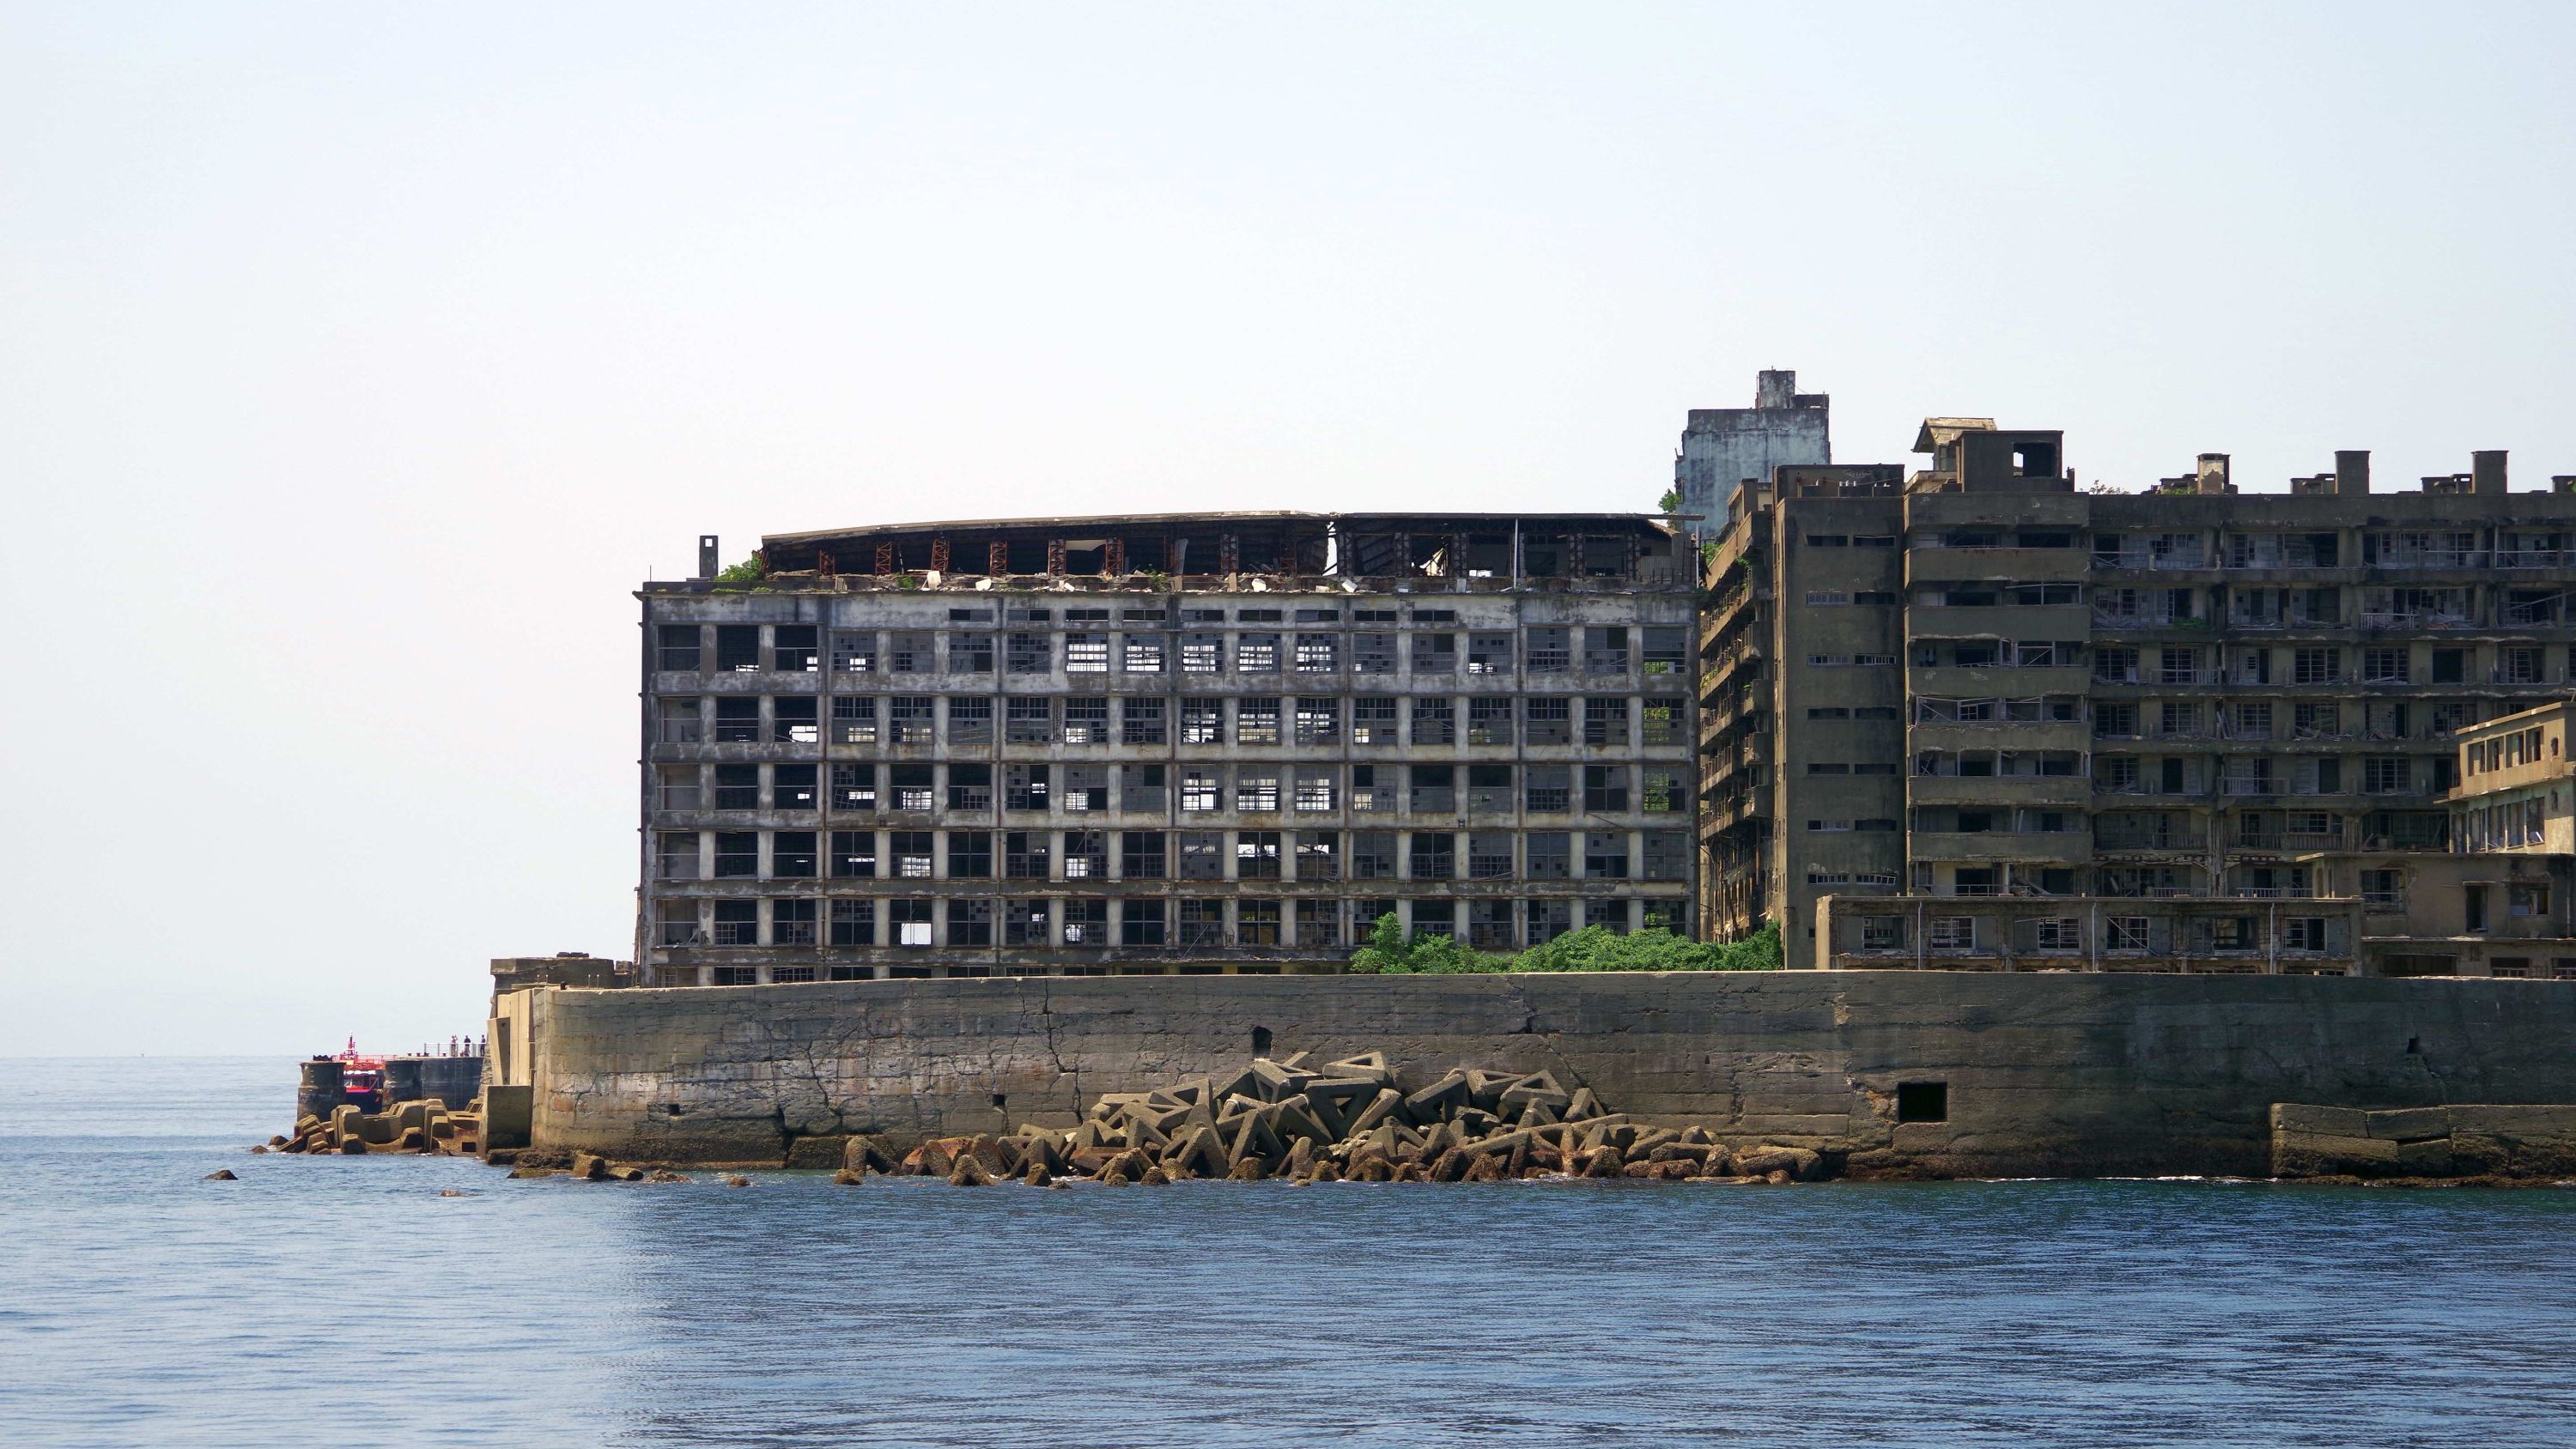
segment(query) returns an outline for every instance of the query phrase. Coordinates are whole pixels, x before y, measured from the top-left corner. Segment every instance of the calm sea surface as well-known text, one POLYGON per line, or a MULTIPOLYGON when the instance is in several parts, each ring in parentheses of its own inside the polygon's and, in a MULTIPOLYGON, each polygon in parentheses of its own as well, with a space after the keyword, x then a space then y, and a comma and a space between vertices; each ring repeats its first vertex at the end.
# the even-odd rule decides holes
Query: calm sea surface
POLYGON ((755 1187, 517 1182, 467 1161, 246 1155, 292 1114, 288 1060, 0 1061, 0 1443, 11 1445, 933 1445, 1098 1446, 1722 1443, 1733 1445, 2576 1445, 2576 1192, 2330 1190, 2215 1183, 2012 1183, 1740 1189, 1661 1185, 1258 1186, 974 1191, 882 1180, 851 1191, 813 1174, 755 1173, 755 1187))

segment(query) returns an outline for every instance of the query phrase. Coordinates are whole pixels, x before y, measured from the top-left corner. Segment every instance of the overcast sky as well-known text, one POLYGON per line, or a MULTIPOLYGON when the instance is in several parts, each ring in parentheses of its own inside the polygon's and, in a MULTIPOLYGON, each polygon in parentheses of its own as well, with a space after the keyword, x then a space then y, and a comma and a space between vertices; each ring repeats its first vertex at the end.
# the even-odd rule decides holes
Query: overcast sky
POLYGON ((636 846, 635 582, 689 572, 694 540, 917 518, 1200 508, 1652 508, 1688 407, 1746 405, 1763 366, 1832 396, 1838 461, 1900 460, 1927 412, 2062 429, 2080 477, 2132 488, 2226 450, 2244 487, 2268 490, 2365 446, 2386 488, 2505 447, 2520 487, 2574 471, 2576 6, 1290 6, 0 6, 0 472, 9 506, 0 596, 21 667, 0 700, 11 829, 0 835, 0 1053, 311 1051, 342 1039, 395 1048, 477 1027, 491 955, 629 949, 636 846))

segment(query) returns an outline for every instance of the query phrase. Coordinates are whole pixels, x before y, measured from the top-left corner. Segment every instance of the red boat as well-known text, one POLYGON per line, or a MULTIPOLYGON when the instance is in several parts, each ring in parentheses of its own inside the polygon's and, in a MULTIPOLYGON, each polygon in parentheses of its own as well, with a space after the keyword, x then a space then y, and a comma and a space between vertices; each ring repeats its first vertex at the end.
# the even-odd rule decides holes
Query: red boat
POLYGON ((337 1058, 342 1068, 342 1090, 345 1101, 370 1114, 383 1111, 385 1064, 381 1057, 360 1055, 351 1036, 345 1049, 337 1058))

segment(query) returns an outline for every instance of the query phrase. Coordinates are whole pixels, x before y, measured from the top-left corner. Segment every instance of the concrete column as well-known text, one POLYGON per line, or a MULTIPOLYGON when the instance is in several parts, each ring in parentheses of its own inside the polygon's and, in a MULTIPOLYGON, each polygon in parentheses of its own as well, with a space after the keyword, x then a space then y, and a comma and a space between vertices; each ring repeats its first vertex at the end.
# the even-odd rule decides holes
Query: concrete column
POLYGON ((2501 495, 2507 493, 2507 452, 2503 450, 2483 450, 2472 452, 2473 493, 2480 495, 2501 495))

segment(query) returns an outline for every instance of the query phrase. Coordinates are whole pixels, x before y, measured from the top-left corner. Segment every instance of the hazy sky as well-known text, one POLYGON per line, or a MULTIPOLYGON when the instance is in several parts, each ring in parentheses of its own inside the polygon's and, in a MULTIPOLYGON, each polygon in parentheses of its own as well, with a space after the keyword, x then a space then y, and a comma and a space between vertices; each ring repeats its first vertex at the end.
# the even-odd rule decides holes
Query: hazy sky
POLYGON ((1206 508, 1651 508, 1688 407, 1749 404, 1755 370, 1778 365, 1833 396, 1838 461, 1900 460, 1926 412, 2062 429, 2082 478, 2135 487, 2217 449, 2259 490, 2367 446, 2383 488, 2507 447, 2520 486, 2574 471, 2576 6, 1344 6, 0 6, 0 475, 10 507, 0 595, 23 668, 0 698, 13 828, 0 835, 0 1053, 314 1051, 349 1034, 391 1048, 476 1027, 493 954, 629 951, 636 850, 635 582, 687 573, 704 530, 739 558, 762 532, 934 517, 1206 508))

